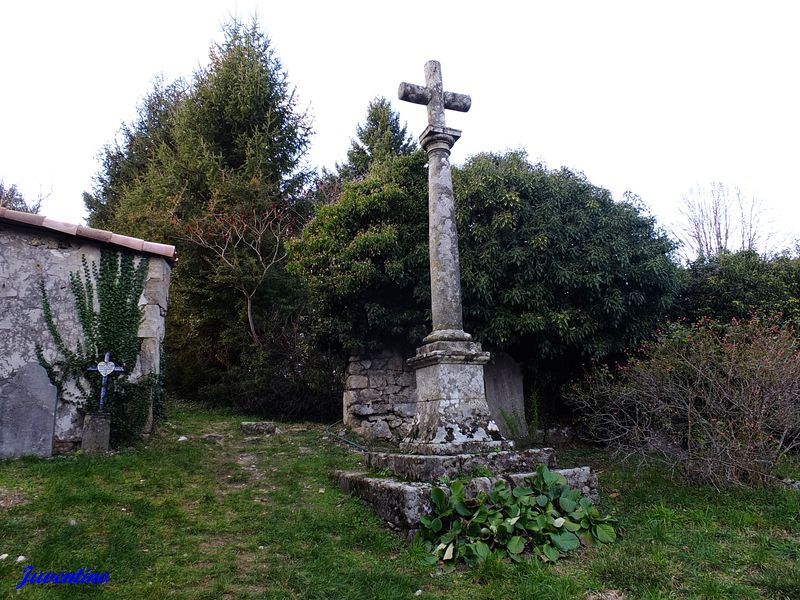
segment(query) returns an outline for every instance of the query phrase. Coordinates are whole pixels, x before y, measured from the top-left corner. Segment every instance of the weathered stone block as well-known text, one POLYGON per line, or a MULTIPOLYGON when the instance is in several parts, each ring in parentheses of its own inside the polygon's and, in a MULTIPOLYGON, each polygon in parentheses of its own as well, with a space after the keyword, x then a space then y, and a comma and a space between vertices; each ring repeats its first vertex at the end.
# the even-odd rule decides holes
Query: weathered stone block
POLYGON ((352 472, 336 472, 334 476, 340 489, 348 493, 359 497, 375 510, 380 517, 405 533, 412 533, 418 528, 420 516, 431 512, 430 493, 432 485, 425 483, 414 482, 410 483, 387 479, 369 477, 362 473, 352 472))
POLYGON ((359 405, 377 403, 381 398, 380 391, 372 388, 364 388, 353 391, 353 405, 359 405))
POLYGON ((373 404, 369 403, 370 404, 356 404, 350 407, 353 415, 362 416, 372 416, 378 414, 384 415, 389 411, 389 405, 377 403, 373 404))
POLYGON ((379 469, 387 469, 400 478, 415 481, 432 481, 439 477, 445 476, 454 477, 460 475, 460 456, 435 456, 400 454, 368 452, 364 455, 365 467, 379 469))
POLYGON ((499 473, 529 471, 534 471, 537 465, 543 464, 551 468, 555 466, 555 451, 551 448, 540 448, 520 451, 511 451, 490 453, 486 454, 464 455, 461 466, 462 472, 468 474, 478 469, 485 469, 494 473, 499 473))
POLYGON ((363 389, 369 387, 369 381, 368 377, 360 375, 352 375, 347 378, 346 388, 351 389, 363 389))
POLYGON ((243 433, 248 435, 259 434, 271 434, 276 432, 276 426, 274 422, 263 421, 263 422, 240 422, 240 428, 243 433))
POLYGON ((55 423, 57 396, 56 388, 51 383, 44 368, 36 363, 28 363, 22 367, 8 379, 0 380, 0 458, 12 458, 29 455, 47 457, 52 455, 55 423))
POLYGON ((376 390, 383 388, 387 385, 387 377, 385 373, 379 372, 371 372, 368 376, 369 386, 371 389, 376 390))
POLYGON ((106 453, 109 449, 111 418, 110 413, 102 413, 88 413, 85 415, 81 447, 84 452, 88 454, 106 453))
POLYGON ((366 369, 358 362, 354 361, 351 356, 351 358, 347 368, 347 372, 349 375, 360 374, 364 373, 366 369))
POLYGON ((392 438, 392 433, 385 419, 369 421, 362 422, 361 426, 362 434, 370 438, 387 440, 392 438))
POLYGON ((484 366, 485 391, 487 401, 492 418, 498 426, 503 436, 508 439, 519 439, 527 437, 528 431, 525 413, 525 402, 523 388, 523 376, 520 366, 508 354, 495 352, 492 356, 492 360, 484 366))
MULTIPOLYGON (((405 535, 406 539, 410 541, 419 526, 420 517, 433 511, 430 496, 433 485, 428 482, 416 482, 400 481, 396 479, 376 477, 357 472, 335 472, 334 477, 339 487, 347 493, 361 498, 382 518, 405 535)), ((510 487, 516 485, 527 485, 526 479, 534 473, 514 473, 496 477, 479 477, 471 479, 465 486, 466 497, 473 497, 481 492, 489 493, 499 481, 510 487)), ((569 469, 558 471, 564 474, 570 484, 595 501, 597 500, 597 486, 596 477, 587 466, 576 469, 569 469)))
POLYGON ((416 414, 417 403, 408 403, 395 403, 390 405, 390 410, 395 414, 402 417, 406 417, 411 418, 416 414))
POLYGON ((539 464, 555 467, 555 452, 550 447, 520 451, 506 451, 470 454, 437 455, 425 454, 406 454, 371 452, 365 454, 365 465, 370 468, 387 469, 400 478, 416 481, 431 481, 436 478, 444 476, 452 478, 472 474, 479 470, 484 470, 496 475, 513 472, 533 472, 539 464))

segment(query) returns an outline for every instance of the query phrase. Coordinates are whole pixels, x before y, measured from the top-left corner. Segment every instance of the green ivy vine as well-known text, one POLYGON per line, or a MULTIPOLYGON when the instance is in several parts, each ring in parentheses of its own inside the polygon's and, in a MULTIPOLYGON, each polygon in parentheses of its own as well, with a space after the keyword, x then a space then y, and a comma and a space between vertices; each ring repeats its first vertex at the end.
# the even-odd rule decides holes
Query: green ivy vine
POLYGON ((93 260, 90 264, 85 255, 81 257, 82 269, 69 275, 69 282, 81 328, 81 335, 74 349, 69 348, 55 324, 51 304, 45 289, 44 281, 40 280, 43 314, 47 330, 52 337, 58 356, 50 362, 45 358, 41 344, 36 346, 37 359, 46 370, 62 401, 78 404, 88 411, 98 409, 102 377, 97 374, 87 373, 87 369, 103 359, 105 352, 110 352, 113 362, 124 367, 124 371, 108 378, 106 406, 112 418, 111 443, 116 446, 133 441, 140 435, 146 421, 153 398, 160 398, 160 378, 153 374, 135 382, 130 380, 130 375, 139 355, 141 343, 138 332, 142 317, 138 302, 143 291, 150 259, 142 258, 137 263, 131 254, 108 250, 102 250, 99 267, 93 260), (70 381, 76 392, 68 390, 70 381))

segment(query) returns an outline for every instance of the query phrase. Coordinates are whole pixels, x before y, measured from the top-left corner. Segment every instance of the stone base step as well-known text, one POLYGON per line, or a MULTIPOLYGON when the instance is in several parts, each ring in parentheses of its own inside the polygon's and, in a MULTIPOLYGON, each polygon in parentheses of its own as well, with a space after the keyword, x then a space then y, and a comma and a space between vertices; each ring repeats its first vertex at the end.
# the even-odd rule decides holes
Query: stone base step
MULTIPOLYGON (((428 482, 414 481, 402 481, 397 479, 376 477, 362 472, 338 471, 333 474, 337 484, 343 491, 359 497, 393 528, 403 533, 407 540, 411 540, 416 532, 422 515, 431 513, 432 509, 430 497, 433 484, 428 482)), ((595 502, 598 498, 597 476, 588 466, 569 469, 553 469, 553 472, 562 473, 571 487, 575 488, 595 502)), ((534 476, 535 472, 520 472, 491 477, 475 477, 466 484, 467 494, 476 494, 481 491, 489 493, 497 481, 504 481, 507 486, 524 485, 525 479, 534 476)))
POLYGON ((555 467, 555 451, 551 448, 537 448, 520 451, 505 451, 475 454, 439 455, 417 454, 402 454, 375 452, 366 452, 365 457, 365 467, 378 470, 387 469, 398 478, 413 481, 430 482, 437 478, 446 476, 451 478, 474 475, 476 471, 483 470, 495 473, 533 472, 538 464, 545 464, 550 468, 555 467))

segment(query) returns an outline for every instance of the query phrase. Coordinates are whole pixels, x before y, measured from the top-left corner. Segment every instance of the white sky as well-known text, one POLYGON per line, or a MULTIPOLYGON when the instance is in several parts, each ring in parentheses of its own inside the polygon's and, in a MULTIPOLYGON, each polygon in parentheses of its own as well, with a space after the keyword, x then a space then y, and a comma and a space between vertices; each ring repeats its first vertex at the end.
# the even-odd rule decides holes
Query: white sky
POLYGON ((371 99, 380 94, 391 99, 414 136, 422 132, 426 121, 425 108, 395 100, 400 81, 424 84, 423 65, 429 58, 441 61, 445 90, 472 95, 471 112, 447 114, 448 125, 464 131, 453 152, 454 163, 480 151, 525 148, 531 159, 583 171, 594 184, 609 188, 618 199, 627 189, 639 194, 664 226, 676 224, 681 197, 696 185, 719 180, 760 198, 779 240, 800 239, 800 193, 794 179, 800 162, 799 6, 789 1, 734 2, 502 1, 405 0, 401 2, 272 0, 205 1, 197 0, 80 1, 7 0, 0 3, 0 176, 7 186, 15 183, 27 199, 49 194, 42 212, 52 217, 76 223, 84 219, 81 191, 90 190, 102 146, 112 140, 123 121, 130 121, 156 76, 187 77, 206 60, 211 42, 222 39, 221 25, 230 14, 246 19, 256 11, 314 124, 315 134, 307 162, 318 167, 341 162, 371 99))

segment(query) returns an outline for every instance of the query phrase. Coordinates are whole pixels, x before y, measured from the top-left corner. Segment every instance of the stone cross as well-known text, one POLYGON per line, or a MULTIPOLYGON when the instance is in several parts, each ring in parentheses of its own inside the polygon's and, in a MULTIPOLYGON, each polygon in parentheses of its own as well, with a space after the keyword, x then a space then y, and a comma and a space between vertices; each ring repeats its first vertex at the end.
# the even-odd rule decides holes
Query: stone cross
POLYGON ((423 344, 406 363, 415 370, 416 392, 415 414, 407 437, 399 446, 411 454, 458 454, 466 452, 508 449, 512 443, 503 440, 496 424, 491 418, 485 394, 483 366, 491 357, 463 329, 460 270, 454 196, 449 159, 451 148, 461 135, 460 131, 445 126, 445 109, 467 111, 472 103, 469 96, 443 91, 440 63, 431 60, 425 64, 426 87, 404 83, 399 86, 399 99, 427 105, 429 123, 419 139, 428 156, 429 196, 429 244, 431 283, 432 332, 423 340, 423 344))
POLYGON ((107 391, 108 376, 115 372, 124 372, 124 367, 115 365, 110 359, 110 352, 105 352, 104 361, 99 362, 95 367, 89 367, 87 371, 99 372, 102 377, 102 383, 100 400, 99 405, 99 411, 102 412, 105 407, 105 402, 107 391))
POLYGON ((430 126, 445 127, 445 109, 467 112, 471 106, 471 96, 443 91, 443 86, 441 72, 441 64, 437 61, 431 60, 426 63, 424 70, 425 74, 426 86, 421 86, 404 82, 400 84, 398 94, 400 99, 406 101, 427 106, 428 114, 428 122, 430 126))
POLYGON ((428 113, 428 125, 420 137, 420 141, 429 158, 429 239, 433 330, 424 342, 449 340, 456 341, 468 341, 472 337, 463 331, 460 271, 453 188, 449 158, 451 148, 461 135, 461 131, 446 127, 444 109, 467 112, 471 105, 471 98, 466 95, 443 91, 440 62, 431 60, 424 65, 426 86, 405 83, 400 84, 398 94, 401 100, 426 105, 428 113))

